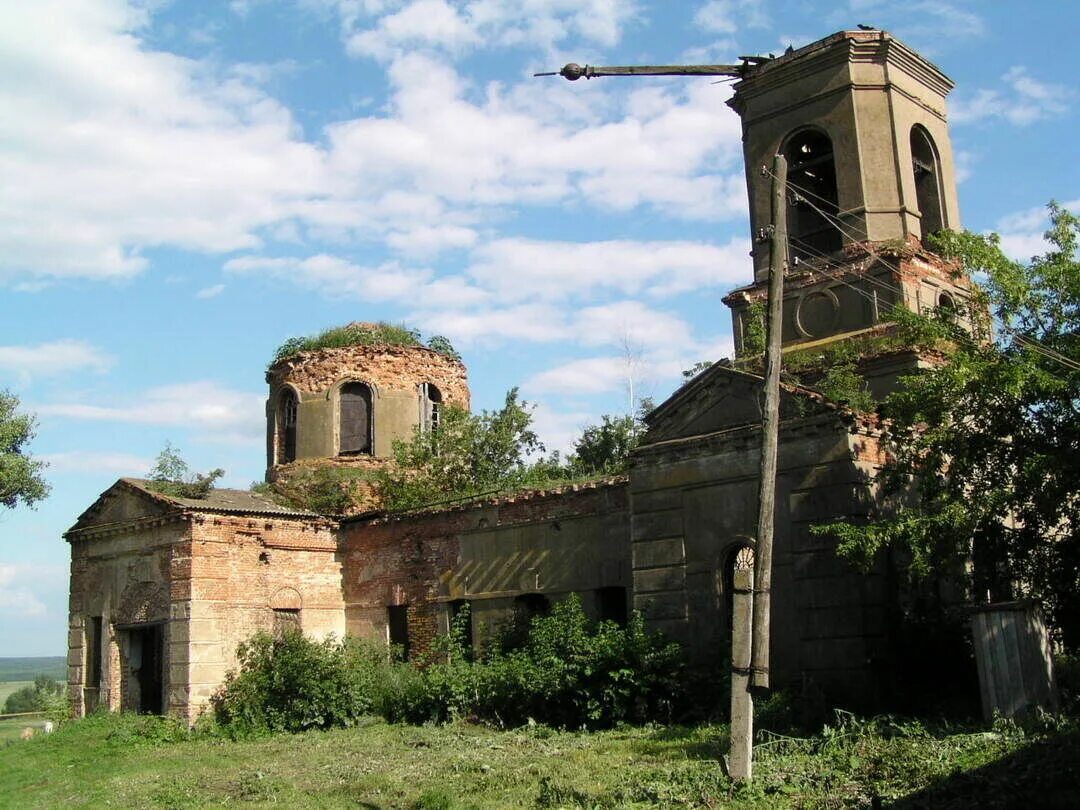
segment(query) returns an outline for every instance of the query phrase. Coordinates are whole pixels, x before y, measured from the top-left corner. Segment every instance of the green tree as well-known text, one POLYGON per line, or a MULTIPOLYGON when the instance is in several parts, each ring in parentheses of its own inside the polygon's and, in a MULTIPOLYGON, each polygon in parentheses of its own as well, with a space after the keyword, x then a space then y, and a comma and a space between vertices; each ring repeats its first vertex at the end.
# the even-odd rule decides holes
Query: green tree
POLYGON ((205 498, 213 488, 217 479, 224 475, 224 469, 217 468, 205 474, 192 472, 180 453, 170 442, 166 442, 165 446, 157 457, 155 463, 147 475, 150 487, 156 491, 169 496, 197 499, 205 498))
POLYGON ((34 437, 36 422, 32 415, 18 413, 19 401, 15 395, 7 391, 0 391, 0 505, 12 509, 20 502, 27 506, 32 506, 47 496, 50 488, 41 475, 46 463, 29 457, 26 446, 34 437))
POLYGON ((530 457, 543 451, 543 447, 531 426, 532 417, 527 403, 519 400, 517 388, 508 391, 502 409, 473 414, 452 405, 442 409, 437 430, 426 432, 417 426, 410 441, 395 441, 393 445, 394 465, 376 473, 376 484, 386 509, 404 510, 494 491, 521 488, 536 477, 530 457))
POLYGON ((1080 643, 1080 333, 1080 266, 1077 262, 1078 218, 1051 202, 1051 228, 1045 235, 1051 250, 1025 264, 1008 259, 1001 250, 998 236, 946 232, 936 240, 936 250, 986 278, 966 319, 949 307, 928 318, 897 312, 902 331, 910 341, 942 348, 946 362, 905 380, 903 388, 882 403, 895 456, 885 483, 893 515, 864 525, 837 522, 816 529, 839 536, 841 553, 865 564, 886 547, 903 549, 913 576, 969 571, 973 594, 998 599, 1025 595, 1039 599, 1065 644, 1074 650, 1080 643), (998 338, 990 339, 986 311, 993 312, 998 338))
POLYGON ((575 444, 574 452, 569 461, 569 466, 574 476, 614 474, 624 471, 627 467, 630 453, 638 444, 641 431, 638 421, 630 415, 620 416, 602 415, 600 425, 591 425, 585 428, 582 435, 575 444))
POLYGON ((63 701, 64 685, 44 675, 40 675, 35 678, 33 685, 24 687, 14 692, 7 697, 3 708, 4 713, 18 713, 50 711, 63 701))

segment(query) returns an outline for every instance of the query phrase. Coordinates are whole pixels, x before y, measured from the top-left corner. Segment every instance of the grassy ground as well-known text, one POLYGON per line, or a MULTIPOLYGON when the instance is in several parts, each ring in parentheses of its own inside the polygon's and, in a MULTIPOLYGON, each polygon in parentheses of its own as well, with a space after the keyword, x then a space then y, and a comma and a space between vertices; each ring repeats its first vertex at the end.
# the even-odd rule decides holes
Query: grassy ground
POLYGON ((737 788, 723 775, 719 760, 726 745, 725 728, 639 728, 596 733, 557 732, 541 727, 504 732, 463 724, 417 727, 388 725, 378 720, 359 728, 233 742, 184 732, 153 718, 95 717, 65 725, 54 734, 0 748, 0 807, 37 808, 67 807, 182 808, 194 807, 441 808, 579 807, 584 808, 687 807, 713 808, 970 807, 1073 807, 1080 790, 1080 732, 1071 727, 1054 733, 1027 734, 1008 724, 991 731, 927 731, 917 724, 846 721, 809 740, 772 737, 757 747, 753 786, 737 788))

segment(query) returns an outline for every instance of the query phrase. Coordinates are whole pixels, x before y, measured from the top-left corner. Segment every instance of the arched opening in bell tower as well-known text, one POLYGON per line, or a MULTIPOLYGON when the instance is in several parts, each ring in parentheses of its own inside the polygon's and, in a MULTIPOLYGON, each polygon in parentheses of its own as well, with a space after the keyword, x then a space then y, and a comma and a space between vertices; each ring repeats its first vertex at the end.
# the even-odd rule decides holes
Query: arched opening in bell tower
POLYGON ((841 234, 830 217, 835 218, 839 210, 835 163, 831 138, 819 129, 803 129, 790 136, 783 151, 788 163, 788 201, 787 218, 790 261, 819 258, 839 250, 842 245, 841 234))
POLYGON ((941 230, 945 227, 942 205, 942 196, 940 162, 935 144, 926 129, 918 124, 911 129, 910 141, 916 196, 916 202, 921 218, 921 236, 924 242, 928 236, 941 230))

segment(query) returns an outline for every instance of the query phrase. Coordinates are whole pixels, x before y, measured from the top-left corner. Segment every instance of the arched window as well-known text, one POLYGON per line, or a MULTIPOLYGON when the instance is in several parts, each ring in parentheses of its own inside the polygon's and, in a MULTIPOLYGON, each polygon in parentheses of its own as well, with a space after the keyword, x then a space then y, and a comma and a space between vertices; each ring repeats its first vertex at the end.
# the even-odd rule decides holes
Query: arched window
POLYGON ((945 227, 942 205, 942 195, 940 175, 940 163, 934 143, 928 132, 922 127, 917 125, 912 128, 910 139, 915 184, 916 202, 921 218, 922 240, 945 227))
POLYGON ((296 447, 298 400, 295 392, 287 388, 280 395, 276 414, 277 450, 277 463, 281 464, 296 461, 296 447))
POLYGON ((804 130, 791 137, 783 151, 788 163, 788 220, 789 258, 793 263, 796 259, 810 259, 839 250, 842 246, 841 233, 824 214, 835 217, 839 211, 837 185, 832 143, 828 136, 817 130, 804 130))
POLYGON ((369 454, 373 453, 372 400, 370 387, 363 383, 353 382, 341 386, 339 397, 339 453, 344 454, 369 454))
POLYGON ((435 432, 439 427, 443 399, 440 391, 433 383, 422 383, 421 388, 421 421, 422 429, 429 432, 435 432))

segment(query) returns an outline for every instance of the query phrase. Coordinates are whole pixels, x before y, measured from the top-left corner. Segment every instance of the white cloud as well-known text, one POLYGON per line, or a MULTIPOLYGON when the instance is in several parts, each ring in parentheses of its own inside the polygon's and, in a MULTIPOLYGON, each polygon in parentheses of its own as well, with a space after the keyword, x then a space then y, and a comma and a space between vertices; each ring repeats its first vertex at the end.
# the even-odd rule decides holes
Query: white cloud
POLYGON ((462 15, 460 11, 443 0, 416 0, 393 14, 380 17, 374 27, 352 34, 347 41, 347 49, 350 54, 385 59, 392 57, 406 46, 440 46, 455 52, 476 44, 481 41, 477 32, 462 15))
POLYGON ((692 342, 690 325, 676 315, 652 309, 637 301, 629 300, 584 308, 575 314, 574 324, 575 338, 580 344, 593 346, 610 345, 647 349, 672 345, 686 345, 692 342))
POLYGON ((151 388, 139 395, 126 397, 123 404, 50 403, 36 406, 35 410, 41 418, 60 417, 67 419, 164 426, 191 430, 207 441, 252 442, 264 435, 264 395, 224 388, 214 381, 195 381, 151 388))
POLYGON ((546 453, 557 451, 564 455, 572 452, 574 443, 580 436, 586 426, 600 421, 598 416, 585 411, 573 411, 569 412, 557 411, 545 403, 538 403, 532 412, 532 427, 544 445, 546 453))
POLYGON ((578 359, 544 371, 529 378, 523 385, 526 391, 550 393, 571 393, 581 395, 603 393, 617 390, 626 385, 627 379, 627 370, 625 358, 613 355, 578 359))
MULTIPOLYGON (((1039 206, 1010 213, 998 220, 995 230, 1001 238, 1001 248, 1006 255, 1015 260, 1026 262, 1034 256, 1046 253, 1050 246, 1043 236, 1049 226, 1049 218, 1046 206, 1039 206)), ((1064 202, 1062 207, 1075 213, 1080 213, 1080 199, 1064 202)))
POLYGON ((254 256, 234 258, 225 263, 224 270, 229 273, 268 276, 287 280, 330 297, 345 296, 367 301, 415 300, 418 291, 433 276, 430 270, 410 270, 392 262, 374 268, 355 265, 347 260, 326 254, 319 254, 306 258, 269 258, 254 256))
POLYGON ((507 341, 552 342, 566 338, 569 332, 566 313, 562 308, 540 303, 531 303, 514 306, 478 309, 467 311, 443 310, 438 309, 418 311, 410 314, 408 321, 417 323, 428 332, 444 334, 457 343, 468 345, 483 341, 498 342, 507 341))
POLYGON ((897 33, 903 37, 919 41, 946 38, 954 39, 975 38, 983 36, 986 31, 986 23, 980 15, 964 7, 965 1, 953 2, 946 0, 913 0, 900 4, 887 0, 849 0, 846 9, 842 7, 828 17, 832 23, 853 28, 853 21, 876 25, 897 33))
POLYGON ((387 60, 398 56, 407 49, 430 48, 457 55, 478 47, 527 47, 549 51, 568 38, 575 37, 595 45, 610 47, 619 41, 624 27, 636 18, 638 4, 632 0, 413 0, 393 3, 349 0, 338 0, 335 4, 340 15, 348 53, 387 60))
POLYGON ((201 289, 196 292, 195 297, 199 299, 208 299, 216 297, 224 291, 226 286, 225 284, 216 284, 201 289))
MULTIPOLYGON (((446 250, 469 249, 482 239, 477 226, 497 221, 503 208, 516 205, 594 206, 625 211, 644 204, 674 218, 713 220, 746 216, 738 117, 722 104, 722 92, 707 81, 636 87, 527 83, 474 87, 444 62, 418 52, 393 59, 388 68, 390 97, 379 113, 333 124, 316 143, 306 142, 290 112, 259 87, 278 66, 221 66, 151 49, 139 38, 147 19, 116 0, 58 1, 19 5, 0 32, 0 67, 11 80, 0 85, 0 174, 0 278, 12 277, 26 289, 55 277, 121 278, 146 269, 148 250, 160 246, 207 252, 261 250, 267 241, 378 240, 405 257, 431 258, 446 250)), ((549 17, 568 29, 604 40, 633 12, 631 4, 598 0, 592 3, 476 2, 452 7, 504 36, 549 17)))
POLYGON ((705 31, 718 34, 734 34, 744 27, 767 27, 770 21, 765 13, 761 0, 710 0, 696 10, 694 17, 695 25, 705 31))
POLYGON ((640 293, 662 296, 710 286, 726 286, 747 279, 749 243, 739 237, 722 246, 697 242, 616 240, 600 242, 566 242, 508 238, 481 245, 474 253, 468 275, 503 299, 518 300, 541 298, 553 300, 611 290, 632 295, 640 293))
POLYGON ((531 376, 521 385, 525 391, 537 397, 554 394, 594 395, 619 391, 628 392, 630 377, 634 378, 635 400, 651 395, 658 390, 672 390, 683 383, 682 371, 703 360, 715 361, 733 355, 732 337, 725 335, 702 342, 690 340, 665 342, 649 339, 643 330, 626 334, 626 344, 611 354, 577 359, 560 364, 531 376))
POLYGON ((154 462, 149 459, 132 454, 116 452, 68 451, 66 452, 41 454, 36 457, 48 464, 50 474, 58 472, 103 474, 108 473, 119 475, 140 476, 150 469, 154 462))
POLYGON ((970 96, 959 95, 949 101, 951 123, 962 124, 994 119, 1003 120, 1015 125, 1022 126, 1066 113, 1076 92, 1065 85, 1043 82, 1032 77, 1024 66, 1014 66, 1002 78, 1004 89, 980 89, 970 96))
POLYGON ((198 250, 223 251, 259 245, 255 228, 285 215, 294 200, 308 197, 324 185, 319 150, 296 139, 296 128, 289 112, 242 77, 216 75, 203 63, 146 48, 137 37, 148 16, 117 0, 45 0, 8 5, 0 32, 0 69, 8 80, 0 84, 0 176, 0 275, 86 276, 99 279, 131 276, 147 266, 142 249, 163 244, 198 250))
POLYGON ((46 580, 60 576, 60 566, 46 566, 6 563, 0 562, 0 612, 10 615, 32 617, 45 615, 47 611, 46 605, 30 586, 39 584, 46 580))
POLYGON ((81 340, 63 339, 29 346, 0 346, 0 369, 28 377, 58 375, 83 370, 90 370, 101 373, 106 371, 114 364, 114 359, 97 348, 81 340))

